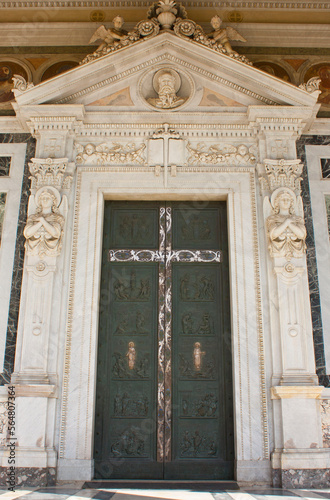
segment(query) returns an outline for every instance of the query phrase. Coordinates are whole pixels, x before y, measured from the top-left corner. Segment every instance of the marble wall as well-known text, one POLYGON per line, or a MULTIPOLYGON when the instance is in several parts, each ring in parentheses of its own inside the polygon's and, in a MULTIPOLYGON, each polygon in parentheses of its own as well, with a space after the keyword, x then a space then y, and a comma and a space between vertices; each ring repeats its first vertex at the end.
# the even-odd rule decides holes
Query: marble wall
MULTIPOLYGON (((307 145, 330 145, 330 136, 306 136, 301 137, 297 144, 297 155, 304 164, 302 179, 302 195, 304 206, 304 213, 307 232, 306 244, 307 246, 307 256, 308 274, 310 294, 313 329, 314 344, 316 363, 316 368, 320 383, 326 387, 330 387, 330 374, 326 372, 323 333, 321 314, 320 297, 314 235, 312 214, 310 193, 305 147, 307 145)), ((324 162, 323 172, 327 171, 326 162, 324 162)))
POLYGON ((0 245, 1 243, 2 229, 5 212, 6 195, 7 194, 3 192, 1 193, 0 194, 0 245))
POLYGON ((330 448, 330 400, 328 399, 323 399, 321 403, 321 418, 322 424, 323 442, 323 446, 326 448, 330 448))
MULTIPOLYGON (((29 176, 28 161, 34 156, 35 150, 35 141, 30 134, 0 134, 0 143, 26 143, 27 145, 21 196, 19 214, 19 219, 17 231, 17 238, 15 252, 15 256, 12 280, 7 332, 6 343, 4 366, 4 371, 0 375, 0 386, 10 382, 10 376, 14 369, 14 365, 18 319, 23 266, 24 256, 24 241, 23 230, 26 222, 27 212, 27 206, 29 194, 29 184, 30 186, 29 176)), ((0 170, 3 171, 7 168, 4 159, 0 165, 0 170)))

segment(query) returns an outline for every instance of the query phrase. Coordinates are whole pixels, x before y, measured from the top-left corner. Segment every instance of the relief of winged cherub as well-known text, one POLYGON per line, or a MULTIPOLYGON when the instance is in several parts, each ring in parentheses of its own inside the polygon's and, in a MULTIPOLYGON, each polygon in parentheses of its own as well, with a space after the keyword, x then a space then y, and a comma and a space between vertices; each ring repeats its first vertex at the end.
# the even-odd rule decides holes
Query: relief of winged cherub
POLYGON ((115 28, 106 29, 104 25, 100 26, 93 35, 88 43, 92 43, 98 40, 103 40, 102 44, 97 48, 96 52, 100 53, 105 47, 118 44, 122 40, 127 36, 127 31, 121 28, 124 23, 124 19, 120 16, 116 16, 112 21, 115 28))
POLYGON ((222 21, 220 17, 216 15, 211 20, 211 24, 213 31, 206 35, 208 38, 212 38, 215 42, 223 46, 228 54, 237 54, 231 47, 230 40, 245 42, 248 41, 238 33, 235 29, 231 27, 221 28, 222 21))

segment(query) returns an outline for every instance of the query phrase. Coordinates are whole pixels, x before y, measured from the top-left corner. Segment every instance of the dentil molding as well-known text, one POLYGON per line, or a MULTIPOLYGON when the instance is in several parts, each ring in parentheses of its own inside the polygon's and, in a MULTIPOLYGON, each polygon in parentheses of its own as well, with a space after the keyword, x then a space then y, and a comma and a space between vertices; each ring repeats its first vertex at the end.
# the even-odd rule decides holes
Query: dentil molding
MULTIPOLYGON (((329 2, 321 2, 313 0, 306 2, 291 2, 266 0, 260 1, 228 1, 221 2, 221 8, 258 9, 291 9, 295 10, 299 9, 306 10, 329 10, 330 6, 329 2)), ((76 8, 80 7, 97 8, 109 8, 109 1, 107 0, 16 0, 10 0, 8 1, 2 1, 0 8, 62 8, 76 8)), ((149 0, 115 0, 111 2, 111 7, 146 7, 150 6, 149 0)), ((190 8, 207 7, 212 7, 219 8, 219 2, 214 0, 185 0, 185 6, 190 8)))

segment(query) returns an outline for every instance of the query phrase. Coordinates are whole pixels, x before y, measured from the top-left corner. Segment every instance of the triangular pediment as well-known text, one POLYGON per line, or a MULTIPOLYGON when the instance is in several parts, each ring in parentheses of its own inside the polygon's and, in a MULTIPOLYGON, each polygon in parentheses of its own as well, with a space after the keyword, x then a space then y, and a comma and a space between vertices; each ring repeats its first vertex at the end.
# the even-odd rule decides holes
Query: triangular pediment
POLYGON ((187 112, 219 112, 223 111, 240 112, 250 106, 315 106, 316 96, 227 55, 215 51, 188 39, 183 39, 170 32, 164 32, 153 38, 145 39, 75 68, 16 95, 17 107, 24 106, 48 104, 82 104, 85 108, 85 112, 105 111, 116 114, 120 111, 133 113, 150 112, 177 112, 181 110, 187 112), (177 104, 168 109, 157 105, 157 77, 163 69, 172 73, 176 79, 176 88, 177 104))

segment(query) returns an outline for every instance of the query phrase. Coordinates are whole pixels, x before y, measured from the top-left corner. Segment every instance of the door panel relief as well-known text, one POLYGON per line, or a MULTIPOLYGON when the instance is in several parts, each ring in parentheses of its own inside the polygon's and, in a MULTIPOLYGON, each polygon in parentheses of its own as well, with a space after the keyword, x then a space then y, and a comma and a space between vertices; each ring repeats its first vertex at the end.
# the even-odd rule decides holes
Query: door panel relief
POLYGON ((152 203, 106 202, 102 283, 105 298, 100 307, 99 363, 96 414, 95 445, 95 478, 127 478, 204 479, 231 478, 233 474, 233 438, 231 365, 228 299, 228 274, 226 240, 226 216, 224 203, 209 203, 206 208, 197 208, 191 203, 152 203))

